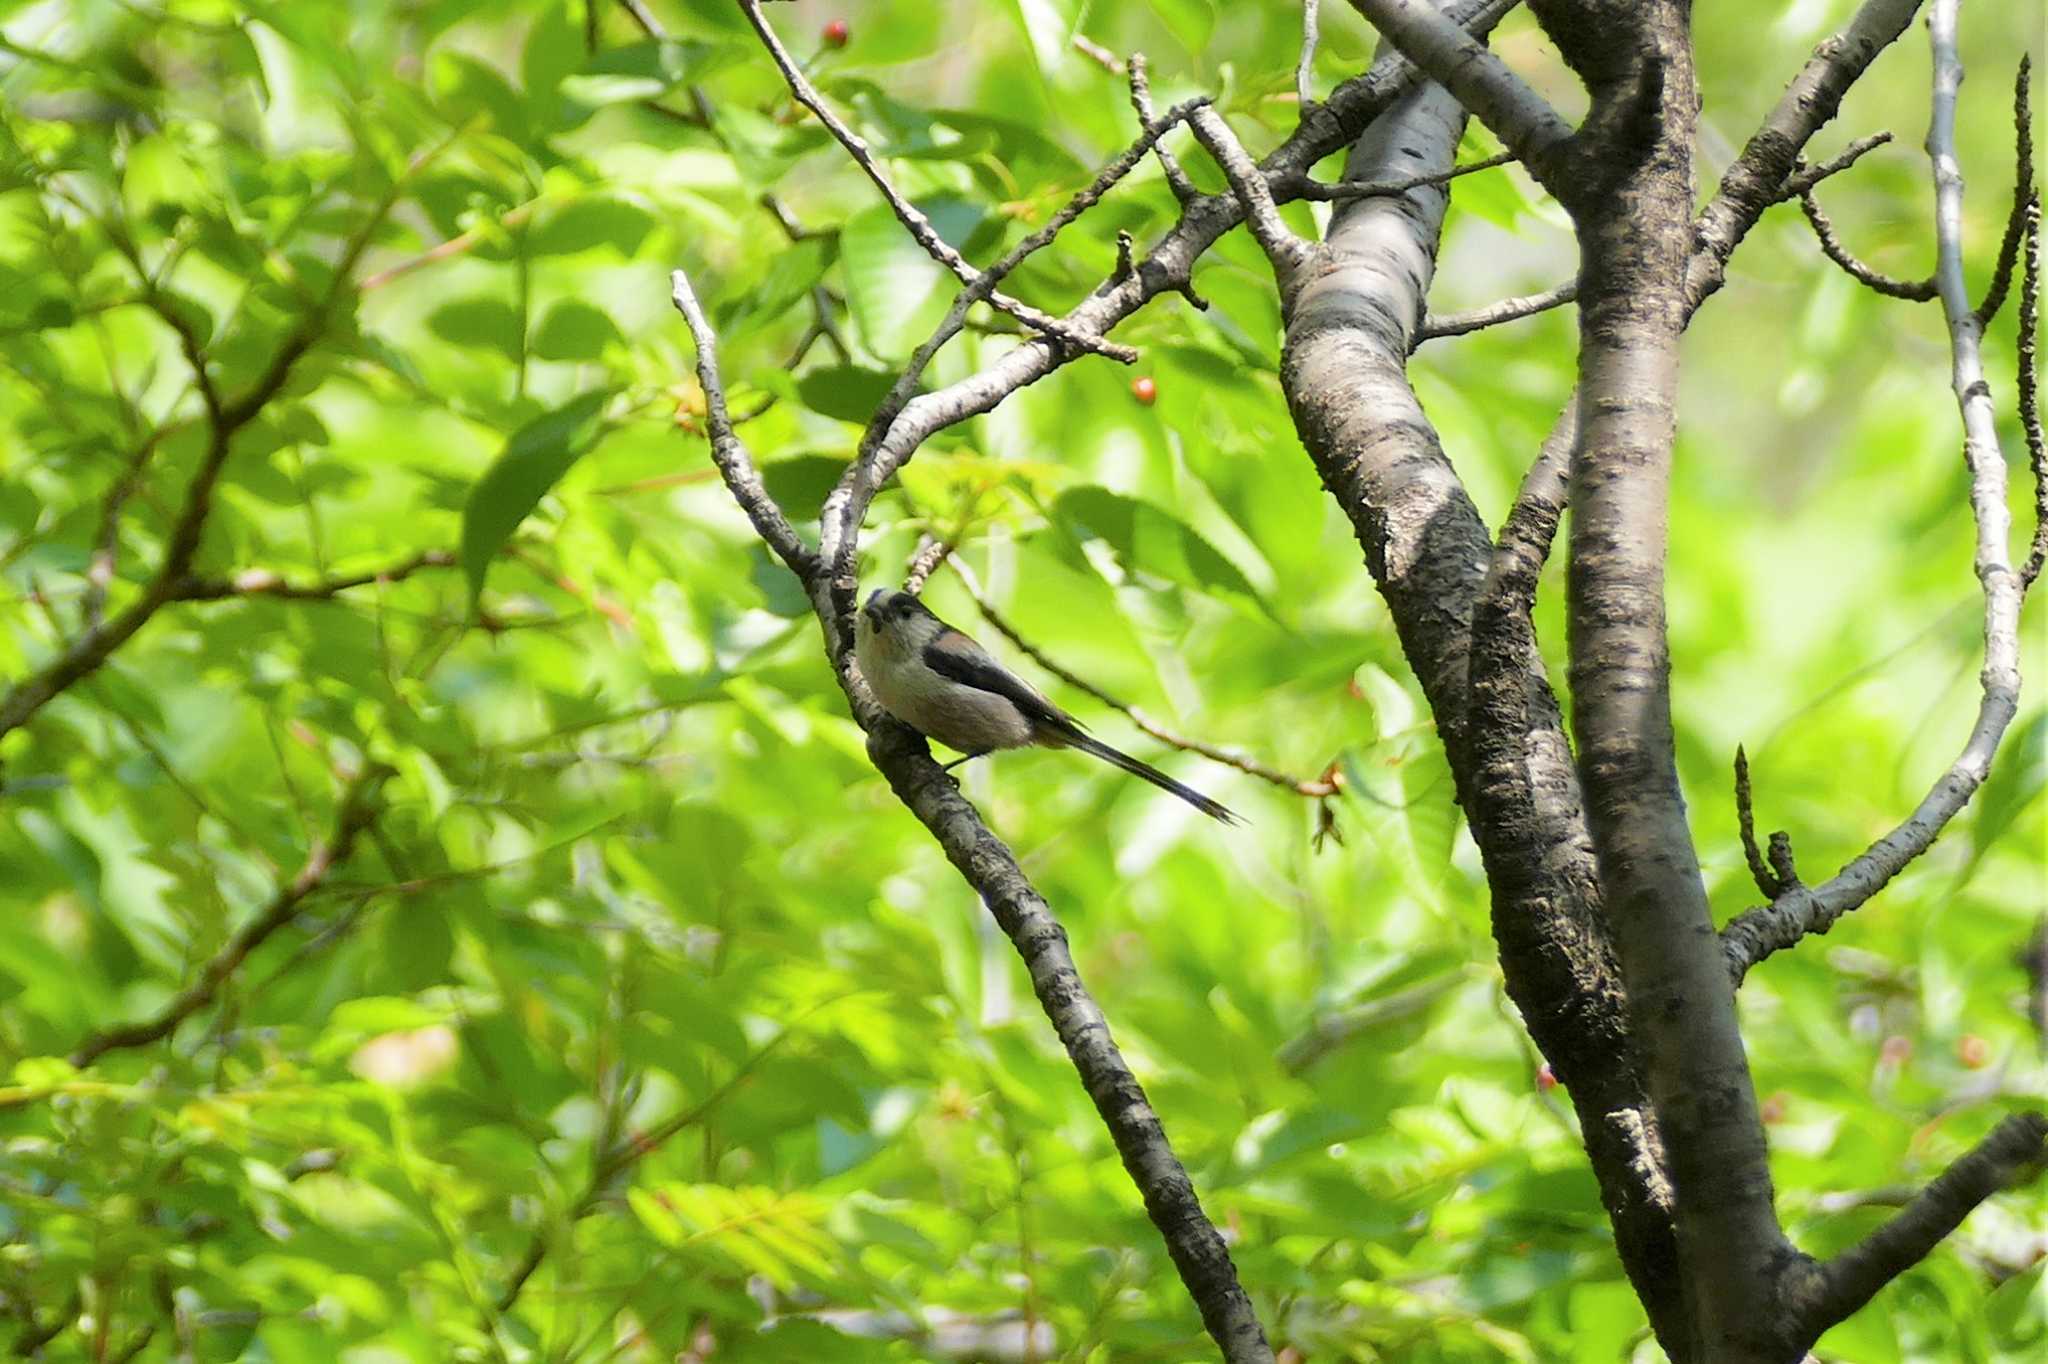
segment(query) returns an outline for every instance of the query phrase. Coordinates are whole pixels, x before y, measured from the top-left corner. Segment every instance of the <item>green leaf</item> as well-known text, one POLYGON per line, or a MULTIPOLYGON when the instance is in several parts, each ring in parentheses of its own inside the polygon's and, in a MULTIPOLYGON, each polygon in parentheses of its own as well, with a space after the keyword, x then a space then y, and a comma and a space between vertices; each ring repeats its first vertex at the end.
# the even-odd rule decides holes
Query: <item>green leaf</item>
POLYGON ((1990 849, 1995 846, 2022 813, 2048 788, 2048 709, 2037 709, 2024 723, 2008 733, 1977 799, 1978 810, 1974 831, 1972 855, 1959 880, 1967 880, 1990 849))
POLYGON ((609 316, 595 306, 575 300, 566 300, 551 306, 534 338, 532 352, 538 359, 553 361, 598 361, 608 346, 625 342, 609 316))
POLYGON ((1084 540, 1098 538, 1108 543, 1128 567, 1202 590, 1232 593, 1256 601, 1258 595, 1243 574, 1201 535, 1159 507, 1097 487, 1087 487, 1064 492, 1053 504, 1052 517, 1073 536, 1084 540))
MULTIPOLYGON (((956 281, 920 247, 886 206, 876 206, 850 218, 841 232, 840 249, 850 310, 870 350, 881 356, 907 355, 927 337, 946 312, 956 281)), ((958 249, 984 220, 980 206, 952 195, 919 200, 916 205, 930 220, 939 237, 958 249)))
POLYGON ((797 378, 797 391, 805 406, 818 413, 844 421, 865 425, 893 386, 896 376, 887 372, 850 365, 840 365, 811 371, 797 378))
POLYGON ((472 610, 478 603, 490 561, 525 517, 583 453, 593 445, 601 429, 601 414, 611 395, 607 390, 586 394, 530 422, 509 439, 502 452, 476 483, 464 508, 460 558, 469 583, 472 610))
POLYGON ((527 250, 536 257, 574 254, 606 246, 625 258, 631 258, 654 227, 654 219, 646 209, 615 196, 591 195, 573 200, 543 216, 528 237, 527 250))
POLYGON ((472 297, 452 301, 437 308, 427 319, 428 329, 442 339, 454 344, 496 351, 509 359, 517 355, 520 341, 520 317, 511 304, 496 297, 472 297))

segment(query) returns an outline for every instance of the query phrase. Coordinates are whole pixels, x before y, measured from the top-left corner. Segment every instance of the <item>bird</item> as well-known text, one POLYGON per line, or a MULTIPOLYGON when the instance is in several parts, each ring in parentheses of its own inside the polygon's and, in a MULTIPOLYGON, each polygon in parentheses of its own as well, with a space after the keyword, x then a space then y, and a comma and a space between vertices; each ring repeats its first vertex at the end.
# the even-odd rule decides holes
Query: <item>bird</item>
POLYGON ((1227 825, 1243 823, 1233 811, 1145 763, 1091 737, 1082 724, 996 660, 970 637, 936 617, 912 592, 873 589, 857 614, 855 660, 873 695, 891 715, 923 734, 965 754, 947 769, 994 750, 1033 746, 1078 749, 1147 781, 1227 825))

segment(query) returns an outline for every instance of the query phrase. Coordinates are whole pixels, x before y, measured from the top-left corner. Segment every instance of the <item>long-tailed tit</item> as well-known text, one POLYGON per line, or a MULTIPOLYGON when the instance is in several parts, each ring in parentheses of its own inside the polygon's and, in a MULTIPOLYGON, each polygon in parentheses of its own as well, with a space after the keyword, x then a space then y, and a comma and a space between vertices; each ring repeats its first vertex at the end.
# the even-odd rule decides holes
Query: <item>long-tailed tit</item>
POLYGON ((861 672, 880 703, 900 721, 972 758, 994 750, 1034 745, 1077 748, 1166 790, 1210 816, 1226 823, 1242 822, 1232 811, 1154 768, 1091 737, 1078 722, 997 661, 967 636, 940 620, 909 592, 875 589, 857 615, 856 658, 861 672))

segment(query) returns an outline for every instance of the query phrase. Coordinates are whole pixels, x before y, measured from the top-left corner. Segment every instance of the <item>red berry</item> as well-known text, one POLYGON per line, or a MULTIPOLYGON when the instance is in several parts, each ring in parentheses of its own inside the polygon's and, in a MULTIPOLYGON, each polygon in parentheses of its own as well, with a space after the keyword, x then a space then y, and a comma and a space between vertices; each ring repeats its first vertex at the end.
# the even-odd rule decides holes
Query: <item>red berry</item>
POLYGON ((1783 1120, 1789 1105, 1789 1095, 1783 1091, 1771 1093, 1760 1105, 1760 1119, 1765 1124, 1774 1124, 1783 1120))
POLYGON ((1990 1044, 1983 1038, 1974 1034, 1965 1034, 1958 1039, 1956 1050, 1958 1058, 1963 1066, 1973 1069, 1981 1068, 1989 1062, 1991 1055, 1990 1044))
POLYGON ((1143 405, 1150 406, 1157 400, 1157 385, 1151 377, 1140 377, 1132 381, 1131 390, 1136 400, 1143 405))
POLYGON ((1536 1082, 1539 1092, 1547 1093, 1556 1088, 1559 1083, 1551 1065, 1546 1062, 1539 1066, 1536 1076, 1536 1082))
POLYGON ((823 43, 832 48, 842 48, 847 45, 850 35, 849 25, 844 19, 836 18, 826 22, 822 32, 823 43))

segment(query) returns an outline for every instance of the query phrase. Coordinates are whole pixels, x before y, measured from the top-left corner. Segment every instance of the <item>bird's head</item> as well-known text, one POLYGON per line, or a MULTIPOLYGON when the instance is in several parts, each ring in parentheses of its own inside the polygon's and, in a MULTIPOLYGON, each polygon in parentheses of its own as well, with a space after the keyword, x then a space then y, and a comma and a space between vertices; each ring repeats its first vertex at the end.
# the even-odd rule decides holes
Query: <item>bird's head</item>
POLYGON ((936 617, 912 594, 904 591, 878 588, 871 592, 859 611, 858 632, 901 647, 920 647, 943 627, 936 617))

